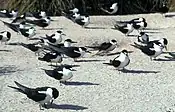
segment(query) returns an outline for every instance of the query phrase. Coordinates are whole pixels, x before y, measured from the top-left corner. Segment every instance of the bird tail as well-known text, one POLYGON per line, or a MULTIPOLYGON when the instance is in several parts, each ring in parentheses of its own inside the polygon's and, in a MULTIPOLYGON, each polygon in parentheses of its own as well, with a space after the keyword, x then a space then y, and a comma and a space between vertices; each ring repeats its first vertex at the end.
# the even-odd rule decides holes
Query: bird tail
POLYGON ((15 83, 19 88, 11 86, 7 86, 14 89, 22 93, 26 94, 29 90, 29 88, 22 85, 15 81, 14 80, 15 83))
POLYGON ((21 43, 18 44, 24 47, 27 48, 28 48, 28 45, 24 43, 21 42, 21 43))

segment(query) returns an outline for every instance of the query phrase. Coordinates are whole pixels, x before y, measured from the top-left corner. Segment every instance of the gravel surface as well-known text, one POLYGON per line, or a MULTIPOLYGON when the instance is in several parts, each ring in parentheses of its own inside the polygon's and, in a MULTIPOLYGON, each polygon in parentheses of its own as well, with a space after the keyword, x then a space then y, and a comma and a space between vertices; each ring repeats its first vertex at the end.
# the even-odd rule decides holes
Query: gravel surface
MULTIPOLYGON (((61 94, 54 102, 53 108, 46 109, 43 111, 54 112, 72 112, 76 111, 81 112, 168 112, 168 110, 175 112, 175 77, 174 70, 175 64, 173 60, 166 59, 164 56, 169 56, 165 53, 158 57, 160 61, 151 61, 150 58, 131 46, 129 45, 137 40, 136 36, 137 34, 137 30, 132 34, 133 36, 126 37, 123 34, 116 30, 111 29, 115 21, 124 20, 130 20, 139 17, 145 17, 148 23, 148 29, 146 30, 150 36, 151 40, 165 37, 169 40, 168 51, 175 51, 175 18, 166 18, 159 14, 149 14, 145 15, 108 16, 91 16, 91 24, 85 29, 62 17, 53 17, 54 21, 46 30, 36 27, 37 33, 36 37, 43 36, 46 34, 51 34, 60 29, 67 35, 64 39, 70 38, 79 43, 74 46, 81 46, 90 45, 96 41, 101 42, 108 41, 111 39, 116 39, 120 45, 112 53, 119 52, 123 49, 126 49, 133 52, 129 54, 131 61, 129 65, 125 68, 129 71, 125 73, 117 71, 115 68, 102 64, 103 62, 107 62, 118 55, 102 56, 92 56, 88 54, 80 60, 85 60, 81 62, 73 62, 73 60, 69 58, 64 58, 63 64, 80 65, 74 68, 78 71, 73 72, 74 76, 68 85, 64 85, 60 86, 59 81, 47 76, 41 68, 51 69, 48 63, 38 61, 34 53, 20 46, 0 44, 0 101, 0 112, 40 112, 38 104, 29 99, 24 95, 13 90, 7 87, 7 85, 15 86, 13 81, 17 81, 22 84, 31 87, 49 86, 57 88, 61 94)), ((12 44, 19 42, 30 43, 35 42, 28 40, 24 37, 15 33, 1 23, 0 31, 9 30, 7 31, 13 32, 11 40, 7 42, 12 44)), ((9 21, 7 18, 5 21, 9 21)))

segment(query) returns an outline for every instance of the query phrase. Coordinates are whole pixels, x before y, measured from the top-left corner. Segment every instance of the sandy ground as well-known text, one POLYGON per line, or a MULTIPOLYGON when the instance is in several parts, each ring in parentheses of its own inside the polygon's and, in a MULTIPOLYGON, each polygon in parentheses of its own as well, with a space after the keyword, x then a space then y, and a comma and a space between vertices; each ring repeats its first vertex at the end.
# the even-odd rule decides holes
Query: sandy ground
MULTIPOLYGON (((120 45, 114 52, 118 52, 124 49, 135 52, 129 54, 131 60, 130 64, 125 68, 129 70, 127 73, 119 72, 114 68, 102 64, 103 62, 107 62, 117 56, 115 55, 99 57, 101 56, 91 57, 90 55, 86 55, 83 62, 75 62, 71 59, 64 59, 63 64, 81 65, 79 67, 75 67, 76 70, 72 79, 68 85, 60 86, 59 81, 47 76, 41 68, 51 69, 48 63, 38 61, 36 56, 30 51, 19 46, 9 45, 0 45, 0 69, 0 112, 40 112, 38 104, 31 100, 27 99, 25 95, 18 93, 7 87, 7 85, 15 85, 13 81, 17 81, 27 86, 31 87, 50 86, 55 87, 60 91, 60 96, 56 99, 52 108, 43 110, 50 112, 71 112, 75 111, 84 112, 165 112, 170 109, 175 112, 175 74, 174 70, 175 64, 173 60, 169 60, 165 58, 166 54, 162 54, 159 61, 151 61, 148 56, 145 55, 138 50, 128 45, 137 40, 135 36, 125 37, 123 34, 116 30, 111 29, 115 21, 124 20, 129 20, 138 17, 145 17, 148 22, 148 30, 146 30, 150 36, 150 40, 165 37, 169 40, 168 51, 175 51, 175 18, 165 18, 159 14, 150 14, 146 15, 139 15, 117 16, 97 16, 91 17, 91 23, 88 29, 84 29, 68 20, 63 17, 53 17, 55 21, 51 23, 47 31, 37 27, 37 33, 36 37, 54 33, 57 30, 62 29, 67 36, 63 39, 70 38, 79 43, 74 46, 81 46, 90 45, 96 41, 100 42, 107 41, 111 39, 116 39, 120 45)), ((12 33, 12 38, 9 43, 23 42, 26 43, 31 43, 34 41, 29 41, 24 37, 15 33, 12 33)), ((1 23, 0 31, 7 30, 13 32, 1 23)), ((137 34, 136 31, 133 35, 137 34)))

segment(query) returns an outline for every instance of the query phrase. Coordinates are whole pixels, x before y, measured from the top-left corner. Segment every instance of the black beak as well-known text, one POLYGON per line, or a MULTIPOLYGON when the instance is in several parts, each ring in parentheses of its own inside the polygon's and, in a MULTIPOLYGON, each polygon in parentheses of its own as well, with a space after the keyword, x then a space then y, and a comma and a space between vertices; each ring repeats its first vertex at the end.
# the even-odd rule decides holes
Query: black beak
POLYGON ((164 46, 166 51, 168 50, 167 46, 166 45, 164 46))
POLYGON ((72 41, 70 42, 72 43, 76 43, 78 42, 72 41))
POLYGON ((89 53, 91 53, 93 52, 87 51, 85 52, 89 53))

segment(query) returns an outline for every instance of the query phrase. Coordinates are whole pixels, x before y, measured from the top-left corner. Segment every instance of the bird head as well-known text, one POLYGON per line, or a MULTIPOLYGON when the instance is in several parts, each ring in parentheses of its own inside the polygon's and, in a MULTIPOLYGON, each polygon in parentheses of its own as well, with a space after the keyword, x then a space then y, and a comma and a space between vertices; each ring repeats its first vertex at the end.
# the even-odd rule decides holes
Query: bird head
POLYGON ((113 39, 109 42, 113 45, 117 45, 117 41, 113 39))
POLYGON ((128 51, 124 49, 124 50, 121 51, 121 53, 126 54, 124 55, 128 56, 128 51))
POLYGON ((58 34, 66 36, 66 34, 65 34, 60 30, 56 31, 57 34, 58 32, 58 34))
POLYGON ((73 13, 78 13, 79 11, 79 9, 75 8, 71 10, 68 10, 73 13))
POLYGON ((55 100, 59 95, 59 91, 55 88, 51 88, 52 90, 52 96, 55 100))

